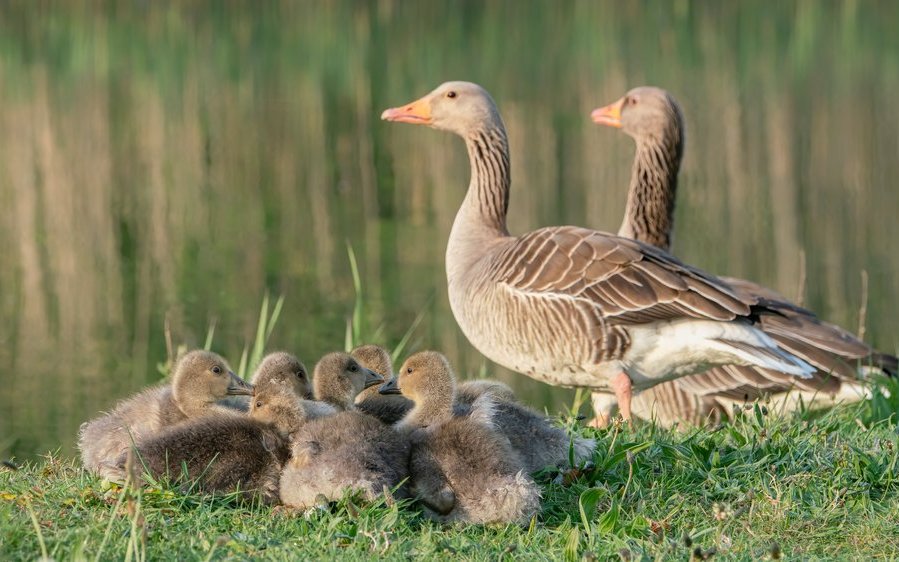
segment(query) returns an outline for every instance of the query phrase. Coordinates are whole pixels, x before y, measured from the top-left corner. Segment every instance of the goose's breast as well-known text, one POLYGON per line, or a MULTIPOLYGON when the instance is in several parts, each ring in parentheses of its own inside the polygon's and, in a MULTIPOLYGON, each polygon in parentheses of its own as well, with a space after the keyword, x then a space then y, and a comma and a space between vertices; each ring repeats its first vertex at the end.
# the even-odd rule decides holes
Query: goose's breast
POLYGON ((549 384, 600 389, 608 389, 608 379, 621 371, 621 362, 598 353, 603 341, 609 341, 600 334, 601 321, 593 311, 578 306, 569 299, 523 295, 499 283, 455 283, 450 281, 449 294, 453 313, 464 334, 479 351, 493 361, 508 368, 549 384))

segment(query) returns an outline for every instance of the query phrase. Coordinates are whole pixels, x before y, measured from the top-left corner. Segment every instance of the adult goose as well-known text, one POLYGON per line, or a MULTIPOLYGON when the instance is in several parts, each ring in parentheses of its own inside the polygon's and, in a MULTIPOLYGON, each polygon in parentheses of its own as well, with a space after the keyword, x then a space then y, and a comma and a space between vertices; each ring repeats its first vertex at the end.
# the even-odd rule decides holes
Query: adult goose
POLYGON ((603 393, 615 392, 606 402, 618 401, 622 416, 629 420, 631 391, 646 389, 664 381, 706 370, 709 366, 734 364, 757 365, 798 376, 807 376, 813 370, 806 362, 782 350, 758 328, 759 316, 771 312, 762 302, 695 268, 686 265, 661 250, 637 241, 576 226, 547 227, 518 236, 511 236, 506 227, 510 182, 510 162, 506 130, 491 96, 477 84, 449 81, 415 102, 383 111, 384 120, 426 125, 458 134, 466 141, 472 173, 468 191, 452 226, 446 253, 448 291, 453 314, 467 338, 485 356, 506 367, 551 384, 587 388, 603 393))
MULTIPOLYGON (((864 396, 864 389, 859 386, 859 366, 875 365, 878 371, 896 370, 897 358, 879 353, 843 329, 820 320, 811 312, 799 307, 773 291, 749 281, 732 278, 722 278, 738 291, 755 298, 781 314, 760 316, 760 328, 783 348, 817 368, 811 379, 800 379, 777 371, 751 366, 720 366, 702 373, 659 385, 635 398, 632 408, 637 416, 653 417, 667 426, 681 420, 696 424, 729 411, 728 403, 758 399, 766 393, 784 402, 787 391, 798 391, 808 397, 838 400, 852 400, 864 396)), ((616 102, 593 111, 592 118, 596 123, 620 129, 634 139, 636 148, 624 219, 617 234, 651 244, 667 252, 670 248, 679 168, 684 148, 684 122, 681 109, 670 93, 655 87, 640 87, 631 90, 616 102)))

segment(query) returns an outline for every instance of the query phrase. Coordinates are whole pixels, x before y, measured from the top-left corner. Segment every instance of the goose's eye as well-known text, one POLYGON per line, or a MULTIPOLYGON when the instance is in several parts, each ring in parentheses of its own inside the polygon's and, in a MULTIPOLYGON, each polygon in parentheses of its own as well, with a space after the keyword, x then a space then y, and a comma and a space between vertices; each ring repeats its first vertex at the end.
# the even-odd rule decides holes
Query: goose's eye
POLYGON ((455 98, 457 97, 457 93, 454 91, 449 91, 446 95, 447 98, 455 98))
POLYGON ((637 99, 634 97, 629 96, 626 100, 626 105, 630 105, 632 106, 637 104, 637 99))
POLYGON ((216 374, 221 374, 222 370, 219 366, 215 366, 212 368, 212 372, 216 374))

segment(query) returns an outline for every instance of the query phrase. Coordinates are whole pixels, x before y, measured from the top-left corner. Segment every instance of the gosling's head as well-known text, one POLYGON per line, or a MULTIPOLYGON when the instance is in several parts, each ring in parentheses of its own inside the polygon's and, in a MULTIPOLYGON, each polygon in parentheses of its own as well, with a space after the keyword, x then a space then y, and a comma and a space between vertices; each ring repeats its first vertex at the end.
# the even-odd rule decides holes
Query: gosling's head
POLYGON ((392 360, 389 352, 384 348, 377 345, 370 344, 357 347, 351 351, 351 355, 355 359, 363 366, 387 378, 391 378, 393 375, 392 360))
POLYGON ((263 390, 256 392, 250 406, 249 416, 259 421, 272 424, 281 436, 289 440, 297 432, 308 419, 308 414, 291 387, 286 383, 274 382, 263 390))
POLYGON ((415 403, 417 407, 427 407, 433 405, 442 409, 451 410, 455 391, 455 378, 451 367, 445 356, 435 351, 423 351, 410 356, 403 364, 397 375, 387 383, 381 386, 380 394, 401 394, 415 403))
POLYGON ((352 405, 356 395, 366 388, 383 383, 384 379, 381 375, 363 366, 348 353, 336 352, 325 355, 317 364, 314 371, 314 388, 316 397, 320 400, 331 404, 342 409, 352 409, 352 405))
POLYGON ((483 130, 503 125, 495 103, 487 91, 479 85, 469 82, 453 81, 442 84, 425 96, 406 105, 385 110, 380 117, 388 121, 427 125, 434 128, 449 131, 465 137, 483 130))
POLYGON ((172 385, 174 397, 182 405, 202 406, 216 402, 230 395, 253 395, 253 387, 235 375, 226 361, 220 356, 212 352, 201 350, 197 350, 186 353, 178 362, 175 369, 172 385))
POLYGON ((614 103, 595 110, 590 114, 595 123, 618 128, 639 142, 673 139, 680 143, 684 128, 682 114, 678 104, 671 94, 660 88, 645 86, 632 89, 623 97, 614 103))
POLYGON ((252 382, 257 394, 264 392, 272 385, 286 385, 298 398, 312 398, 312 386, 306 369, 302 362, 292 354, 284 352, 275 352, 264 357, 253 375, 252 382))

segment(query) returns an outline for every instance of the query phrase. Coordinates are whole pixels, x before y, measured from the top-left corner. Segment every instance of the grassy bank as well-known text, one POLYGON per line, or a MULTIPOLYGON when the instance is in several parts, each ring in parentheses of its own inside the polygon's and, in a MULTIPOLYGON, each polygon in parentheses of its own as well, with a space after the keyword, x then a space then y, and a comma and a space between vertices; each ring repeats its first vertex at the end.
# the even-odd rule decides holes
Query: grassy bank
POLYGON ((705 556, 736 559, 890 557, 899 551, 899 434, 892 412, 896 410, 896 387, 890 399, 879 396, 867 404, 840 407, 824 414, 804 413, 783 420, 767 414, 763 406, 744 411, 734 422, 715 429, 686 432, 661 431, 649 424, 599 431, 595 471, 568 485, 544 477, 544 506, 539 518, 529 526, 443 528, 420 518, 411 505, 391 503, 366 504, 353 499, 308 514, 296 514, 160 488, 135 491, 104 488, 101 481, 81 470, 74 461, 50 456, 38 463, 0 469, 0 559, 11 560, 48 556, 55 559, 311 559, 337 555, 348 558, 462 557, 466 559, 579 559, 628 557, 632 560, 705 556))

